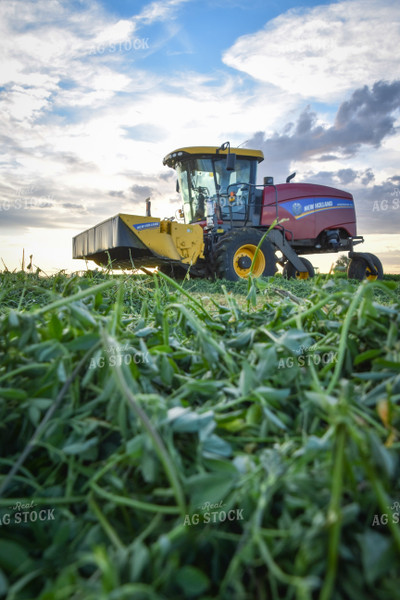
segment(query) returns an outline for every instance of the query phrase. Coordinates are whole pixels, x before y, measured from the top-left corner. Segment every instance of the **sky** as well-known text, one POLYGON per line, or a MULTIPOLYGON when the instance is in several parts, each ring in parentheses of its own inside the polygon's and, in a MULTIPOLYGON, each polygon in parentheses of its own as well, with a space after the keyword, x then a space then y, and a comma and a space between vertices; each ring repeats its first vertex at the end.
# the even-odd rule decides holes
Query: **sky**
MULTIPOLYGON (((49 274, 65 269, 69 272, 87 268, 84 261, 72 260, 72 236, 118 213, 144 214, 146 197, 151 196, 153 216, 172 217, 180 206, 174 171, 163 165, 162 158, 177 147, 220 144, 229 140, 232 145, 263 150, 266 159, 259 167, 259 179, 272 174, 277 184, 296 171, 296 181, 332 185, 354 194, 359 234, 366 240, 358 249, 378 255, 387 273, 400 273, 400 60, 400 3, 396 0, 349 0, 336 2, 243 0, 157 0, 153 2, 125 0, 9 0, 0 2, 0 260, 0 269, 20 270, 23 250, 26 264, 33 254, 33 264, 49 274)), ((312 256, 313 264, 326 272, 337 255, 312 256)))

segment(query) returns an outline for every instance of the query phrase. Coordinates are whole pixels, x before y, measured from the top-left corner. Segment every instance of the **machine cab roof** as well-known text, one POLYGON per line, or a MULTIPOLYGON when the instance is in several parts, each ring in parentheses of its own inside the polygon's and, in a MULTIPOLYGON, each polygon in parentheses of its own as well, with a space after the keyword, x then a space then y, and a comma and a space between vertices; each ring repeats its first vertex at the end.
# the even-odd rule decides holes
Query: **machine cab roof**
POLYGON ((190 159, 190 158, 197 156, 227 156, 229 153, 237 156, 255 159, 259 162, 263 161, 264 157, 263 152, 259 150, 248 149, 244 148, 229 148, 221 149, 221 147, 209 146, 197 146, 193 147, 184 147, 173 151, 164 157, 163 164, 175 169, 175 163, 190 159))

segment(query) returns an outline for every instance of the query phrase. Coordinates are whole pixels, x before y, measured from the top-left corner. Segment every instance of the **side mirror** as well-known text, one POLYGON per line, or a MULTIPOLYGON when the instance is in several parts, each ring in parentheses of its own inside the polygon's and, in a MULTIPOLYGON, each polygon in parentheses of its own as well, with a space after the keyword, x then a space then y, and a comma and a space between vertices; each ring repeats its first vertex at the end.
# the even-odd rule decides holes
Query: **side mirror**
POLYGON ((180 192, 180 188, 178 178, 176 181, 176 192, 178 193, 180 192))
POLYGON ((235 171, 236 165, 236 154, 227 153, 226 166, 226 170, 229 171, 235 171))

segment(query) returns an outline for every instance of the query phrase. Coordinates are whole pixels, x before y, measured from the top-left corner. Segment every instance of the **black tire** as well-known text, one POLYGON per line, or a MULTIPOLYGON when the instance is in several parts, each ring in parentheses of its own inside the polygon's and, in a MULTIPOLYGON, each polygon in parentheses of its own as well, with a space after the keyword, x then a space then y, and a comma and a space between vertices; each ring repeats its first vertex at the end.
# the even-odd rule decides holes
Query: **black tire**
POLYGON ((366 261, 359 257, 353 258, 351 260, 348 267, 347 275, 349 279, 362 280, 366 278, 372 280, 378 279, 381 280, 383 279, 383 268, 380 260, 375 255, 368 253, 364 253, 372 260, 373 264, 376 269, 378 274, 377 276, 373 276, 370 270, 366 261))
MULTIPOLYGON (((239 228, 234 229, 223 235, 215 247, 212 262, 214 274, 219 278, 234 281, 238 281, 249 276, 252 262, 252 258, 264 232, 251 228, 239 228)), ((277 272, 276 262, 276 258, 273 245, 265 239, 257 254, 254 265, 253 274, 256 277, 267 277, 272 276, 277 272)))
POLYGON ((305 258, 299 257, 307 269, 308 273, 308 277, 302 277, 300 273, 296 269, 288 260, 283 269, 283 277, 289 279, 293 278, 300 279, 306 279, 311 278, 315 276, 315 272, 314 268, 312 264, 309 260, 305 258))

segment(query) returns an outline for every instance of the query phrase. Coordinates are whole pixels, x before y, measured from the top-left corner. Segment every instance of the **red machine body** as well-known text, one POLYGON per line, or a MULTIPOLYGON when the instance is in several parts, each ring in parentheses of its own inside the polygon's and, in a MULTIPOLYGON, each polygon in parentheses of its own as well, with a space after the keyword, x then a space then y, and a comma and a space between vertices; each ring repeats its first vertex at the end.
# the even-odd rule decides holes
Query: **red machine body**
POLYGON ((287 183, 264 187, 260 226, 268 227, 277 216, 276 199, 278 204, 278 219, 289 219, 284 224, 287 239, 293 242, 304 240, 315 240, 321 236, 325 230, 341 230, 341 237, 356 237, 356 218, 353 197, 350 193, 326 186, 302 183, 287 183))

